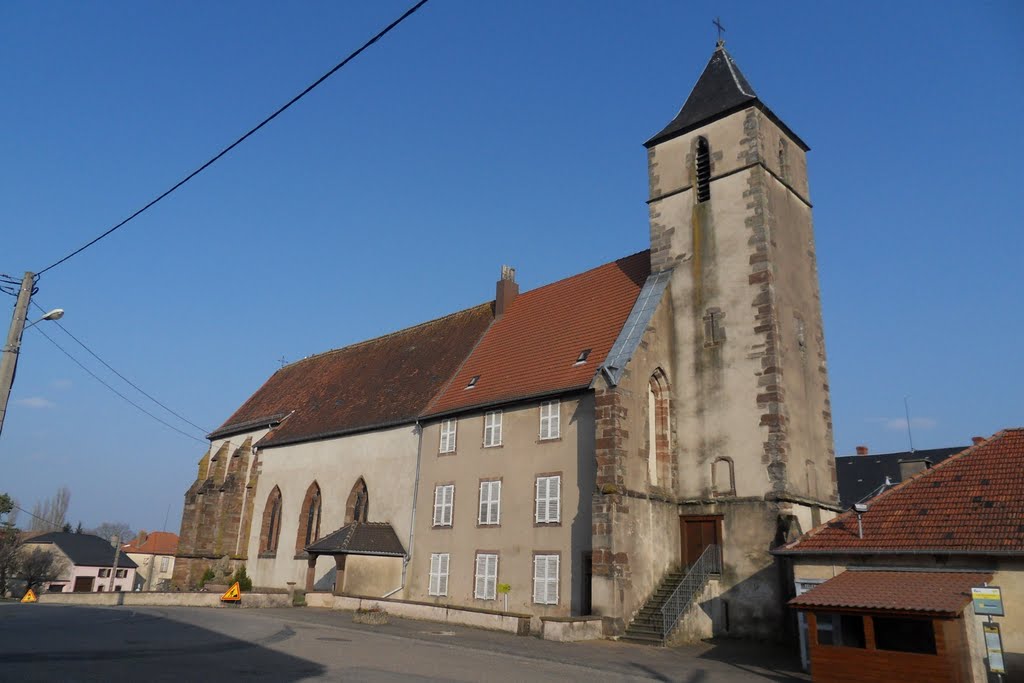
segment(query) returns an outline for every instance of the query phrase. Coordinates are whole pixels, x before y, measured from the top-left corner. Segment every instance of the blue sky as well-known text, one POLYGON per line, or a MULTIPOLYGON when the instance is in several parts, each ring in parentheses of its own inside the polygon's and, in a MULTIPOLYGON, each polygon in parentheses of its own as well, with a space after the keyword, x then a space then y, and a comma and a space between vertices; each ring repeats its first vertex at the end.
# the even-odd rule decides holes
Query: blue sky
MULTIPOLYGON (((129 226, 42 277, 37 302, 68 310, 63 323, 119 371, 200 426, 215 428, 286 359, 294 360, 488 300, 503 262, 514 265, 525 290, 647 247, 645 140, 673 117, 714 49, 713 17, 722 16, 728 48, 762 99, 813 148, 809 158, 837 450, 848 454, 860 443, 878 452, 907 448, 902 398, 909 394, 916 448, 943 447, 1023 423, 1019 385, 1024 372, 1019 190, 1024 143, 1017 120, 1024 109, 1024 10, 1019 3, 488 2, 433 0, 422 11, 217 165, 129 226)), ((412 4, 382 0, 373 2, 3 3, 0 7, 0 128, 0 207, 5 226, 0 273, 39 270, 125 217, 268 114, 412 4)), ((125 520, 136 528, 178 528, 182 499, 205 448, 151 420, 92 380, 40 335, 28 331, 0 447, 3 485, 25 508, 65 484, 72 488, 71 521, 125 520)), ((145 403, 48 322, 48 333, 118 388, 145 403)))

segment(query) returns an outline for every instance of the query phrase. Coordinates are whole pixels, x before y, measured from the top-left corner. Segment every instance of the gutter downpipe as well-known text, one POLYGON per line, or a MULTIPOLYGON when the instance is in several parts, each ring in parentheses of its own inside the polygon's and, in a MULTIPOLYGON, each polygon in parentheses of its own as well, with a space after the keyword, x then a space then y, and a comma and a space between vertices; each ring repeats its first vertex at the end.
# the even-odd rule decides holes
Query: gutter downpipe
POLYGON ((384 595, 383 598, 388 598, 394 594, 404 589, 406 583, 408 566, 411 560, 416 514, 417 503, 421 464, 422 451, 423 429, 418 419, 414 427, 418 435, 418 439, 414 485, 411 510, 409 534, 406 555, 403 559, 401 582, 400 586, 384 595))

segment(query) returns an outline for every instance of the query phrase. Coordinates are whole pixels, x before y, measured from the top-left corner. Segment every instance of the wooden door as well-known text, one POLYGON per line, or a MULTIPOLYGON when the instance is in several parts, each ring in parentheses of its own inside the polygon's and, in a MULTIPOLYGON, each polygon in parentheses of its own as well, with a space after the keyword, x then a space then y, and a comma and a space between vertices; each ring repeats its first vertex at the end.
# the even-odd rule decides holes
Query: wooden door
POLYGON ((693 565, 708 546, 713 544, 720 545, 719 530, 720 518, 714 517, 702 516, 698 517, 680 517, 681 531, 681 543, 682 563, 685 568, 693 565))
POLYGON ((92 592, 94 577, 84 577, 80 576, 75 578, 73 589, 74 592, 92 592))

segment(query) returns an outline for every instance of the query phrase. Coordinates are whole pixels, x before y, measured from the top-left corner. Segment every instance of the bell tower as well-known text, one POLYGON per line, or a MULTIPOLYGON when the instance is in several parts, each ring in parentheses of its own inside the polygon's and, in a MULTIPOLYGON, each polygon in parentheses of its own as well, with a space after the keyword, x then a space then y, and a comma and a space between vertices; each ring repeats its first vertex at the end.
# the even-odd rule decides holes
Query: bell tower
POLYGON ((770 637, 776 634, 784 613, 771 547, 833 516, 837 496, 828 381, 806 162, 807 145, 761 101, 720 40, 701 76, 675 118, 648 141, 651 271, 672 270, 669 288, 673 322, 672 397, 682 536, 686 535, 687 518, 719 520, 724 562, 722 596, 729 604, 730 634, 770 637))

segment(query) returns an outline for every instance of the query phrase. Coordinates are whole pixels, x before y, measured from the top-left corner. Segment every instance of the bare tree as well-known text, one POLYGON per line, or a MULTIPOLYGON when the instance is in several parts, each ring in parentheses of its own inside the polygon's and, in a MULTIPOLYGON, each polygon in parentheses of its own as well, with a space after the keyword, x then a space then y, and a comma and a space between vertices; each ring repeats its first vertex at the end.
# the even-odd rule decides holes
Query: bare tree
POLYGON ((100 537, 109 541, 116 535, 122 544, 131 541, 135 534, 128 523, 122 522, 104 522, 96 527, 86 532, 100 537))
POLYGON ((50 550, 38 547, 20 553, 20 577, 25 581, 27 589, 33 589, 37 591, 44 582, 55 580, 65 569, 65 562, 50 550))
POLYGON ((34 506, 29 530, 41 532, 59 531, 67 524, 66 517, 71 495, 70 489, 66 486, 59 488, 52 498, 38 502, 34 506))
POLYGON ((16 509, 14 508, 15 502, 6 494, 0 494, 0 597, 5 596, 8 589, 8 579, 16 575, 19 565, 19 555, 18 550, 20 546, 18 530, 15 525, 16 509))

